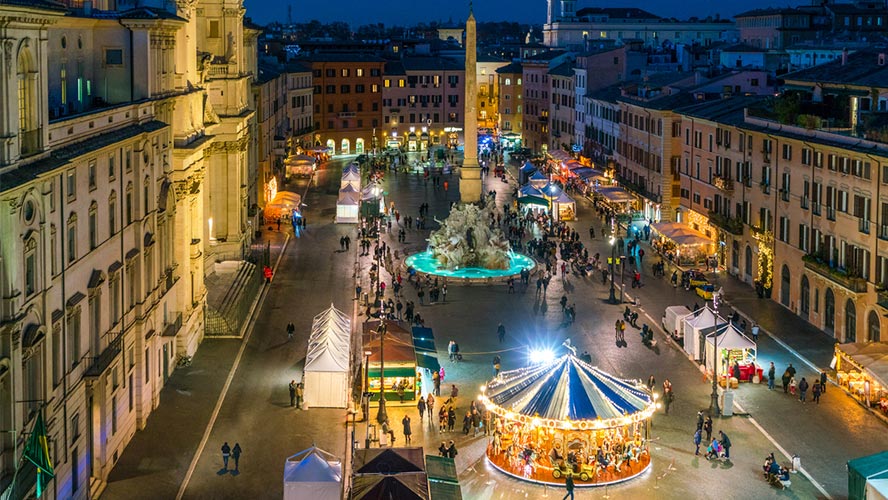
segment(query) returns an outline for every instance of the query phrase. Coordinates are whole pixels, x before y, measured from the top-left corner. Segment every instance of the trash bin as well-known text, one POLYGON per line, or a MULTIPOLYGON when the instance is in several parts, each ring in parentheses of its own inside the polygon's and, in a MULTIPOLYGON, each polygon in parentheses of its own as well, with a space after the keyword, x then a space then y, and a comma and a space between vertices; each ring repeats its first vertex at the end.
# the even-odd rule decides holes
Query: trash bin
POLYGON ((721 392, 721 402, 722 416, 727 417, 733 416, 733 391, 729 390, 725 390, 721 392))
POLYGON ((362 305, 366 306, 369 302, 369 295, 367 292, 363 292, 361 297, 362 305))

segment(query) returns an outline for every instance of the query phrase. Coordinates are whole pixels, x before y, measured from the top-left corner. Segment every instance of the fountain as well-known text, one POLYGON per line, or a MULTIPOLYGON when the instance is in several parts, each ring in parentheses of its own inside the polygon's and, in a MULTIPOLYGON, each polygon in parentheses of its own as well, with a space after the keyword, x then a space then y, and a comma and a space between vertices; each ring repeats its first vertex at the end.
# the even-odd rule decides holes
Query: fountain
POLYGON ((534 261, 527 256, 509 251, 509 242, 500 229, 490 223, 495 205, 494 199, 490 196, 483 205, 469 204, 455 205, 446 221, 437 221, 442 227, 430 235, 428 250, 412 255, 406 259, 406 265, 421 273, 450 278, 473 280, 485 280, 491 278, 502 278, 519 275, 522 269, 531 270, 535 265, 534 261))

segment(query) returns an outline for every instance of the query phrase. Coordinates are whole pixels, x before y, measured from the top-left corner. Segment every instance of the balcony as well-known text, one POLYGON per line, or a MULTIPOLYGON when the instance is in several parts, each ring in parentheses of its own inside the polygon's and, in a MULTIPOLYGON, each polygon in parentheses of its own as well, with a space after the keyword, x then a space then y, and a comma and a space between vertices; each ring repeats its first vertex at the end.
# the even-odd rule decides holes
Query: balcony
POLYGON ((710 211, 708 215, 710 224, 720 228, 723 230, 735 235, 743 235, 743 223, 741 219, 737 218, 732 218, 716 212, 710 211))
POLYGON ((888 240, 888 225, 884 224, 883 224, 879 226, 879 238, 884 240, 888 240))
POLYGON ((713 181, 713 185, 718 189, 729 194, 733 192, 734 186, 733 179, 724 177, 716 176, 713 181))
POLYGON ((86 358, 90 361, 89 366, 84 374, 85 377, 96 378, 103 374, 122 351, 123 341, 123 334, 121 331, 109 344, 102 352, 99 356, 86 358))
POLYGON ((817 216, 821 216, 821 204, 818 202, 813 202, 812 205, 812 213, 817 216))
POLYGON ((172 317, 167 319, 163 328, 162 333, 162 337, 175 337, 181 328, 183 320, 183 316, 181 312, 175 313, 172 317))
POLYGON ((809 198, 806 196, 802 196, 800 200, 800 204, 801 208, 807 210, 809 207, 809 198))
POLYGON ((858 229, 860 233, 869 234, 870 232, 870 225, 871 221, 867 219, 862 218, 858 218, 858 229))
POLYGON ((779 191, 780 195, 780 199, 784 202, 789 202, 790 200, 790 194, 789 190, 785 188, 781 188, 779 191))
POLYGON ((885 289, 884 284, 879 288, 877 288, 877 300, 876 304, 884 309, 888 310, 888 289, 885 289))
POLYGON ((865 279, 851 274, 846 270, 830 266, 818 257, 813 255, 806 255, 802 258, 805 264, 805 268, 833 282, 854 293, 865 293, 867 290, 867 283, 865 279))
POLYGON ((827 219, 831 221, 835 221, 836 219, 836 211, 835 207, 827 206, 826 209, 826 215, 827 219))
POLYGON ((770 192, 770 185, 767 181, 762 181, 760 184, 761 189, 764 194, 769 194, 770 192))
POLYGON ((356 114, 355 112, 350 112, 344 111, 339 113, 338 114, 338 118, 353 118, 357 115, 356 114))

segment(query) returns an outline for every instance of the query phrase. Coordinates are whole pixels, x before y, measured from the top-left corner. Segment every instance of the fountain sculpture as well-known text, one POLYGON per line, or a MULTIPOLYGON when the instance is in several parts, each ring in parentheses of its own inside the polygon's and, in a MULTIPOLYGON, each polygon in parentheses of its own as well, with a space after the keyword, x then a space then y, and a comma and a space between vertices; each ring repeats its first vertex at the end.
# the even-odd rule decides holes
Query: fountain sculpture
POLYGON ((442 227, 438 230, 433 232, 429 240, 430 252, 442 269, 453 270, 468 267, 502 270, 508 269, 510 265, 509 243, 499 228, 490 224, 495 203, 491 197, 483 207, 473 204, 458 204, 454 206, 448 218, 444 221, 437 221, 442 227))

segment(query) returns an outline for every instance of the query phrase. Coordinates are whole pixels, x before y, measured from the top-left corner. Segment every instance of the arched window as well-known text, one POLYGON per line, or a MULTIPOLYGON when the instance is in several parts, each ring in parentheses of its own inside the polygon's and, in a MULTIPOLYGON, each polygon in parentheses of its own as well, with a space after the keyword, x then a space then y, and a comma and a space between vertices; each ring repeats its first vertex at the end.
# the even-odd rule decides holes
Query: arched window
POLYGON ((511 85, 511 79, 509 78, 505 78, 505 81, 504 85, 509 86, 511 85))
POLYGON ((17 66, 17 103, 19 119, 20 154, 27 155, 37 152, 39 135, 37 130, 36 81, 36 66, 30 52, 27 48, 23 48, 18 55, 17 66))
POLYGON ((752 280, 752 268, 753 260, 751 247, 747 245, 745 251, 745 258, 744 260, 745 274, 748 280, 752 280))
POLYGON ((867 342, 880 342, 880 324, 879 315, 874 311, 870 311, 868 316, 867 327, 867 342))
POLYGON ((810 311, 810 285, 807 276, 803 274, 801 281, 800 293, 799 302, 801 315, 804 319, 808 319, 810 311))
POLYGON ((856 342, 856 308, 854 302, 850 299, 846 300, 845 313, 845 342, 856 342))
POLYGON ((37 241, 36 236, 32 236, 24 242, 25 283, 25 296, 29 297, 37 292, 37 264, 38 260, 37 255, 37 241))
POLYGON ((835 298, 831 288, 826 288, 824 306, 824 328, 827 333, 834 334, 835 322, 835 298))
POLYGON ((781 271, 781 303, 786 307, 790 307, 790 287, 791 279, 790 272, 787 266, 783 264, 781 271))
POLYGON ((98 237, 97 233, 98 229, 97 213, 98 207, 97 203, 94 200, 89 207, 88 224, 90 249, 96 249, 98 241, 98 237))

